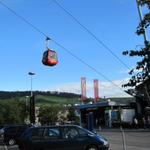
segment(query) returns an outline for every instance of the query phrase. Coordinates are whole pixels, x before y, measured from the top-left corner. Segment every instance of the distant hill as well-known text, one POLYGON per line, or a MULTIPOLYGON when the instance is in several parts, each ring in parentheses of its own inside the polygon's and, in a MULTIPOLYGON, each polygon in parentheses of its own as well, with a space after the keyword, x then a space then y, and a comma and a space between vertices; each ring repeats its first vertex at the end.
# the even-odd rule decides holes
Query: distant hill
MULTIPOLYGON (((62 92, 58 92, 42 91, 34 91, 35 99, 36 106, 37 105, 59 105, 72 104, 79 103, 79 100, 81 96, 78 94, 62 92)), ((29 102, 30 94, 31 94, 30 91, 12 91, 14 92, 6 91, 0 91, 0 98, 1 102, 3 100, 8 100, 13 99, 25 101, 29 102)))
POLYGON ((76 103, 80 103, 80 99, 77 97, 64 97, 52 96, 48 96, 38 95, 35 97, 35 101, 36 105, 66 105, 70 104, 71 105, 76 103))
MULTIPOLYGON (((48 91, 34 91, 35 97, 36 95, 51 96, 63 97, 72 98, 76 98, 74 97, 78 98, 82 96, 81 95, 72 93, 62 92, 52 91, 54 92, 48 91)), ((17 97, 30 96, 31 92, 30 94, 30 91, 0 91, 0 99, 6 99, 13 98, 17 97)))

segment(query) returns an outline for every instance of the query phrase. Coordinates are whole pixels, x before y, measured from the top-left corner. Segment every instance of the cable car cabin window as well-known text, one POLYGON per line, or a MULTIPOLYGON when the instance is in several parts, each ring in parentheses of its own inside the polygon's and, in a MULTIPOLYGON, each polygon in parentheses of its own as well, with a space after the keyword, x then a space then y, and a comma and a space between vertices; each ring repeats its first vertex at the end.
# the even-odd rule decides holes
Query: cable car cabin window
POLYGON ((57 60, 57 56, 56 52, 52 51, 49 51, 49 55, 50 59, 55 60, 57 60))
POLYGON ((48 54, 46 50, 43 54, 43 56, 42 60, 43 64, 45 64, 47 57, 48 54))
POLYGON ((43 54, 43 58, 46 58, 48 54, 48 52, 46 50, 43 54))

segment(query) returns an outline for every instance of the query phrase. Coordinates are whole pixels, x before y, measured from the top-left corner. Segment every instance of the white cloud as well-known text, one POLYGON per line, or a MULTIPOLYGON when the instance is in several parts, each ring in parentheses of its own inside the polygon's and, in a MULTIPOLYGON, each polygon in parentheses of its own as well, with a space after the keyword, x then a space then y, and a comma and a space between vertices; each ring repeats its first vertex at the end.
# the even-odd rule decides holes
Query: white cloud
MULTIPOLYGON (((108 97, 126 97, 130 96, 123 91, 126 89, 121 88, 122 84, 127 83, 128 79, 124 79, 120 80, 116 80, 112 82, 115 84, 113 84, 109 82, 100 82, 99 80, 99 95, 100 97, 104 97, 105 95, 106 99, 108 97)), ((79 82, 75 82, 70 83, 66 83, 59 85, 56 86, 52 88, 50 88, 51 91, 68 92, 74 93, 81 94, 81 83, 79 82)), ((90 97, 94 97, 94 91, 93 82, 86 81, 87 96, 90 97)))

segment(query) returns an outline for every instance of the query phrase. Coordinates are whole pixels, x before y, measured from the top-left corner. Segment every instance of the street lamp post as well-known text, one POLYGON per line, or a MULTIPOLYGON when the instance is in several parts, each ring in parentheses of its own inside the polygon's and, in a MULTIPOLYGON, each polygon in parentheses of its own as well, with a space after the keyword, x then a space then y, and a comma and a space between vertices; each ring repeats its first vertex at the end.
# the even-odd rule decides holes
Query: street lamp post
POLYGON ((28 111, 28 100, 29 96, 26 96, 25 100, 26 110, 26 114, 28 111))
POLYGON ((27 73, 31 76, 31 90, 30 103, 30 122, 31 124, 35 124, 35 103, 33 91, 32 86, 32 82, 33 78, 32 80, 33 77, 32 76, 36 74, 32 72, 27 73))
POLYGON ((32 90, 33 86, 33 82, 32 84, 33 77, 32 76, 36 74, 34 72, 30 72, 28 73, 31 77, 31 98, 33 95, 33 88, 32 90))
POLYGON ((25 111, 26 117, 25 121, 28 125, 29 121, 29 111, 28 107, 29 105, 28 100, 30 96, 25 96, 25 108, 26 106, 25 111))

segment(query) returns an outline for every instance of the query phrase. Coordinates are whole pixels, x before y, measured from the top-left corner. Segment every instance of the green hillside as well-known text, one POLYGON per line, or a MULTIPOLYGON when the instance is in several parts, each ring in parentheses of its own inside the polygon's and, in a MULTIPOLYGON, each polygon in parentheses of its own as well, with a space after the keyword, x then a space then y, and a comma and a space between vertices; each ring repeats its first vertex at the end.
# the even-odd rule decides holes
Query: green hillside
POLYGON ((37 106, 42 105, 59 105, 72 104, 79 103, 79 101, 77 97, 75 98, 62 97, 52 96, 48 96, 39 95, 35 96, 35 103, 37 106))
MULTIPOLYGON (((54 96, 50 96, 36 95, 35 98, 35 104, 36 106, 45 105, 59 105, 59 106, 71 104, 71 105, 77 103, 79 103, 79 98, 75 97, 76 98, 61 97, 54 96)), ((30 99, 30 97, 12 97, 14 98, 4 99, 0 99, 0 102, 5 101, 11 100, 15 100, 24 101, 25 103, 29 103, 30 99)))
MULTIPOLYGON (((62 106, 63 105, 79 103, 79 100, 81 96, 77 94, 71 93, 59 92, 55 92, 45 91, 47 92, 41 91, 34 91, 35 99, 35 104, 36 106, 43 105, 58 105, 62 106)), ((0 91, 0 102, 10 100, 15 100, 24 101, 25 103, 29 103, 30 99, 30 93, 31 95, 30 91, 15 91, 11 92, 7 91, 0 91)))

